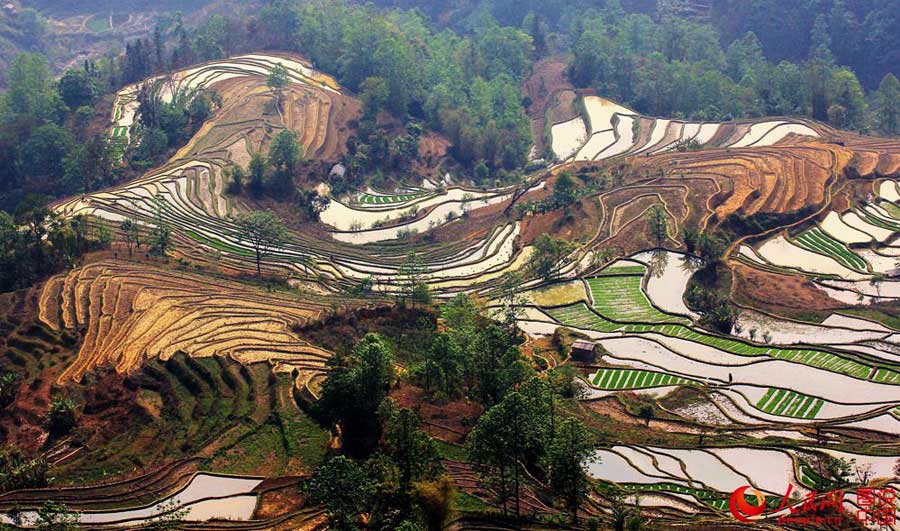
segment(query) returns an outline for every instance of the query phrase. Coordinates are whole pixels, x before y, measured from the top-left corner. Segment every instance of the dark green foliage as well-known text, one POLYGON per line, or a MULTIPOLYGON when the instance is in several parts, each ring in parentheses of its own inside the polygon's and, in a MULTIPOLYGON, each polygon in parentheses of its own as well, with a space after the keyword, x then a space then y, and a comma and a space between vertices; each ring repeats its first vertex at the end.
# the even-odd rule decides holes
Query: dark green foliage
POLYGON ((360 514, 369 506, 374 489, 374 484, 363 467, 357 464, 352 460, 342 456, 337 456, 329 461, 317 470, 308 486, 311 502, 325 506, 329 528, 338 531, 349 531, 356 530, 360 514))
POLYGON ((647 213, 652 233, 653 238, 655 238, 657 247, 661 247, 668 238, 668 215, 664 207, 658 204, 651 207, 647 213))
POLYGON ((889 73, 882 80, 874 97, 874 111, 876 127, 884 134, 893 135, 900 135, 900 82, 894 75, 889 73))
POLYGON ((49 465, 43 457, 29 458, 16 448, 7 448, 0 451, 0 492, 6 492, 19 489, 46 487, 50 481, 49 474, 49 465))
POLYGON ((384 398, 373 417, 376 421, 374 425, 383 435, 379 444, 360 456, 369 458, 362 464, 343 456, 335 457, 317 470, 307 487, 312 503, 324 505, 328 516, 330 529, 355 529, 363 515, 368 515, 367 529, 387 531, 411 526, 420 530, 419 521, 427 522, 430 528, 438 529, 446 519, 449 500, 446 495, 449 491, 443 487, 444 471, 435 441, 420 429, 420 422, 413 410, 396 408, 392 400, 384 398))
POLYGON ((93 103, 98 94, 97 80, 83 69, 76 69, 74 70, 69 70, 59 79, 58 90, 61 98, 70 109, 75 109, 84 105, 89 105, 93 103))
POLYGON ((502 400, 482 415, 467 439, 468 454, 473 463, 496 494, 505 511, 512 499, 515 516, 519 516, 521 491, 524 480, 521 469, 543 469, 543 473, 549 476, 552 490, 572 512, 573 518, 577 517, 577 507, 587 493, 587 482, 583 468, 594 449, 592 437, 582 423, 574 417, 560 419, 557 403, 561 398, 554 387, 537 378, 533 378, 504 396, 502 400))
POLYGON ((272 168, 272 174, 267 184, 271 195, 275 197, 282 197, 289 196, 294 192, 293 179, 300 161, 303 155, 302 148, 297 141, 297 134, 293 131, 286 129, 279 132, 272 141, 268 156, 268 163, 272 168))
POLYGON ((254 153, 251 158, 248 168, 249 180, 248 189, 255 198, 263 194, 266 171, 266 161, 260 153, 254 153))
POLYGON ((575 201, 577 196, 576 184, 571 174, 567 172, 562 172, 558 175, 553 187, 553 199, 556 206, 567 210, 575 201))
POLYGON ((47 426, 48 430, 52 436, 60 436, 67 435, 76 425, 76 407, 73 401, 64 397, 56 397, 52 402, 47 413, 47 426))
POLYGON ((443 332, 433 336, 430 347, 425 350, 424 357, 420 371, 423 387, 430 391, 434 390, 442 392, 450 398, 462 388, 465 358, 462 350, 450 334, 443 332))
POLYGON ((151 255, 159 257, 165 258, 173 246, 171 227, 168 222, 164 217, 165 204, 157 195, 153 199, 155 212, 154 221, 147 243, 151 255))
POLYGON ((565 240, 553 238, 546 234, 543 234, 534 241, 534 252, 529 260, 528 267, 531 273, 539 276, 546 281, 550 281, 558 277, 566 258, 574 249, 574 244, 565 240))
MULTIPOLYGON (((572 35, 574 57, 570 69, 571 76, 577 85, 595 87, 603 95, 631 106, 648 115, 680 117, 703 120, 725 120, 740 117, 797 114, 828 120, 837 127, 861 130, 868 128, 867 104, 863 90, 853 71, 839 66, 831 52, 834 29, 840 22, 822 13, 811 26, 810 62, 800 65, 784 62, 776 64, 767 60, 758 32, 748 31, 734 35, 723 50, 716 27, 673 17, 663 17, 656 21, 642 14, 630 14, 620 18, 601 12, 579 18, 569 26, 561 29, 572 35)), ((753 7, 754 15, 779 10, 779 6, 753 7)), ((797 49, 796 33, 790 48, 797 49)), ((848 23, 845 28, 855 27, 855 23, 848 23)))
POLYGON ((0 291, 9 291, 26 287, 36 280, 67 266, 73 265, 78 258, 86 252, 99 247, 97 239, 103 231, 91 230, 91 224, 82 216, 65 219, 51 214, 45 206, 46 198, 29 194, 19 205, 13 217, 0 210, 0 291), (94 239, 89 239, 90 233, 94 239))
MULTIPOLYGON (((696 284, 686 292, 685 299, 690 307, 702 313, 700 324, 708 328, 723 334, 730 334, 737 316, 735 311, 727 301, 714 292, 696 284)), ((701 270, 698 274, 700 278, 704 276, 705 271, 701 270)))
POLYGON ((424 356, 424 362, 420 367, 420 373, 429 386, 441 391, 448 397, 458 396, 465 392, 487 407, 498 403, 508 391, 531 375, 531 370, 524 362, 518 347, 520 340, 516 334, 516 330, 507 328, 481 315, 479 310, 470 297, 461 294, 442 306, 441 311, 447 331, 435 337, 430 349, 424 356))
POLYGON ((343 436, 345 450, 352 455, 359 456, 367 455, 379 440, 381 433, 377 412, 388 391, 394 377, 393 354, 384 340, 376 334, 368 334, 355 346, 351 355, 336 358, 332 361, 333 369, 323 383, 321 397, 316 407, 323 420, 340 425, 343 436))
POLYGON ((18 395, 20 384, 19 380, 15 373, 9 372, 0 376, 0 410, 13 402, 18 395))
POLYGON ((574 418, 566 418, 560 424, 546 449, 544 464, 550 476, 550 485, 559 498, 563 501, 571 514, 573 523, 577 522, 578 516, 578 506, 588 494, 590 485, 584 467, 587 461, 593 456, 595 448, 591 434, 580 421, 574 418))
POLYGON ((367 118, 372 119, 378 110, 386 110, 400 117, 410 114, 423 119, 449 136, 456 156, 468 166, 482 159, 492 168, 513 168, 524 162, 531 140, 527 117, 520 103, 519 83, 526 70, 532 49, 531 40, 526 33, 513 28, 501 27, 489 19, 480 24, 476 32, 464 38, 448 31, 438 33, 420 16, 413 12, 380 12, 372 6, 321 0, 301 3, 281 0, 261 10, 257 22, 260 34, 270 48, 295 49, 310 57, 324 71, 337 74, 340 82, 363 96, 367 118))
POLYGON ((421 257, 414 252, 410 251, 398 271, 398 276, 402 279, 403 283, 398 294, 398 302, 405 305, 407 302, 418 303, 426 303, 430 302, 430 294, 428 291, 428 287, 425 281, 428 271, 421 257))

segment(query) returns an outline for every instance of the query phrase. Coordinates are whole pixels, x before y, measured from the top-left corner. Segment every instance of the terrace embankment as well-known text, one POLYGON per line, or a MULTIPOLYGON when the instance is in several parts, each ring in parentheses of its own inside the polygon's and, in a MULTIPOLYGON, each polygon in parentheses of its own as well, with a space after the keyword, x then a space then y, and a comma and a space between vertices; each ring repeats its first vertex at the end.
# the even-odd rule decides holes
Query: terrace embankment
POLYGON ((50 279, 40 293, 39 315, 41 322, 53 330, 73 330, 80 342, 76 360, 59 375, 58 382, 80 381, 84 374, 98 367, 112 367, 121 374, 132 371, 147 359, 159 358, 164 362, 179 351, 196 357, 229 356, 243 363, 266 361, 285 370, 321 371, 330 353, 302 341, 291 331, 291 327, 318 318, 327 305, 300 299, 285 294, 263 293, 241 284, 182 272, 177 273, 158 267, 127 262, 101 261, 50 279))

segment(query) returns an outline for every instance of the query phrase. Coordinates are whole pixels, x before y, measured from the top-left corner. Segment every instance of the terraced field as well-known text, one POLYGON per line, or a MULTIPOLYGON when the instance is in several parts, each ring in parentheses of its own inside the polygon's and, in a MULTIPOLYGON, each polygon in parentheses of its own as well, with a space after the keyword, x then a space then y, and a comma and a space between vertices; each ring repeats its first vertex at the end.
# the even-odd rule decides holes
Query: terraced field
POLYGON ((594 309, 602 315, 612 320, 624 322, 644 322, 648 323, 663 322, 674 322, 687 324, 688 320, 683 318, 666 314, 653 307, 643 292, 641 284, 644 275, 619 275, 619 270, 615 270, 616 276, 610 275, 586 279, 590 291, 594 309))
POLYGON ((614 369, 601 369, 588 378, 594 387, 606 390, 643 389, 648 388, 690 384, 690 380, 667 374, 647 371, 614 369))
POLYGON ((600 332, 618 332, 626 334, 658 334, 663 336, 685 340, 741 356, 765 356, 819 368, 861 379, 873 379, 877 376, 880 382, 900 385, 900 372, 890 369, 881 369, 844 357, 829 352, 813 349, 799 349, 772 347, 752 344, 729 338, 716 336, 677 324, 628 324, 613 322, 593 312, 584 302, 568 306, 546 309, 546 313, 563 325, 600 332))
POLYGON ((58 377, 61 383, 69 380, 80 381, 84 374, 100 366, 110 366, 123 373, 132 371, 147 359, 158 358, 165 361, 179 351, 198 357, 229 356, 243 363, 266 361, 278 370, 290 372, 295 369, 308 376, 324 371, 324 363, 332 354, 299 340, 289 328, 318 318, 328 307, 324 301, 319 303, 275 294, 260 295, 256 290, 237 284, 201 276, 118 262, 100 262, 48 280, 40 296, 39 319, 54 330, 67 329, 80 331, 81 341, 77 359, 58 377))
MULTIPOLYGON (((622 445, 600 451, 591 476, 643 495, 645 506, 672 513, 722 518, 732 489, 750 484, 769 495, 782 494, 787 481, 811 490, 824 483, 807 462, 830 449, 818 446, 820 433, 876 452, 855 456, 885 474, 893 439, 900 435, 900 360, 891 312, 877 324, 857 304, 896 303, 900 289, 890 276, 900 249, 895 243, 900 227, 900 142, 851 135, 810 120, 777 118, 714 124, 644 117, 600 97, 586 96, 581 113, 550 125, 552 147, 565 163, 503 188, 474 188, 459 175, 440 182, 400 183, 395 191, 361 190, 331 200, 318 225, 305 226, 263 261, 263 272, 280 277, 304 292, 264 292, 226 278, 254 271, 251 245, 240 237, 231 217, 252 207, 248 201, 225 194, 224 169, 266 149, 273 135, 285 128, 298 131, 308 158, 328 168, 340 159, 360 107, 334 81, 294 56, 248 55, 191 68, 159 80, 165 95, 208 88, 222 96, 221 109, 170 161, 133 182, 54 205, 63 216, 85 214, 117 224, 134 217, 145 231, 161 216, 175 231, 176 256, 209 274, 105 259, 48 280, 37 296, 39 327, 56 341, 72 339, 64 367, 51 374, 59 386, 86 380, 110 366, 140 394, 150 421, 113 435, 89 461, 76 456, 63 465, 87 478, 157 462, 163 455, 202 456, 211 468, 237 473, 301 474, 324 453, 328 438, 297 407, 295 397, 309 394, 309 380, 322 374, 331 353, 300 340, 293 329, 329 312, 372 303, 349 296, 363 281, 372 282, 375 299, 390 296, 406 281, 401 274, 408 252, 415 251, 426 265, 422 276, 439 299, 462 291, 479 294, 492 309, 501 275, 514 270, 524 274, 522 289, 547 306, 525 303, 519 325, 534 339, 566 326, 600 345, 598 364, 581 371, 601 402, 620 391, 653 389, 697 394, 667 409, 653 422, 678 431, 679 444, 718 430, 712 446, 693 449, 622 445), (774 280, 746 287, 736 275, 732 290, 740 312, 754 313, 764 324, 726 334, 700 328, 701 315, 686 305, 684 293, 701 259, 661 249, 685 248, 685 229, 729 234, 723 268, 747 267, 776 279, 799 278, 790 293, 774 280), (562 170, 570 170, 584 186, 575 211, 597 213, 551 283, 527 267, 538 236, 564 234, 585 219, 547 214, 519 215, 510 207, 522 197, 547 199, 547 183, 562 170), (809 296, 796 304, 822 320, 809 322, 750 307, 754 300, 777 304, 795 294, 809 296), (282 112, 274 112, 265 77, 278 62, 288 67, 291 79, 282 112), (666 215, 666 239, 656 242, 647 215, 655 205, 666 215), (135 444, 146 458, 137 464, 123 463, 118 456, 135 454, 135 444), (784 439, 804 442, 786 450, 784 439), (610 257, 629 257, 604 268, 610 257), (764 441, 773 436, 782 439, 778 447, 764 441), (862 312, 867 319, 848 317, 851 310, 862 312), (758 445, 734 446, 752 437, 758 445), (753 288, 758 297, 738 297, 753 288)), ((126 150, 135 134, 136 84, 118 93, 108 134, 118 154, 126 150)), ((48 370, 49 347, 14 340, 5 346, 11 363, 37 373, 48 370)), ((454 464, 453 475, 470 478, 465 464, 454 464)))
POLYGON ((383 195, 362 194, 360 197, 360 202, 364 204, 385 204, 404 203, 420 197, 424 194, 418 193, 414 193, 413 194, 383 195))
MULTIPOLYGON (((799 510, 804 495, 822 486, 821 479, 803 459, 809 457, 794 451, 740 447, 699 450, 679 450, 640 446, 616 446, 598 451, 598 457, 610 466, 591 466, 591 472, 598 480, 624 485, 629 492, 639 492, 647 501, 641 504, 646 509, 666 508, 684 511, 681 516, 689 515, 711 517, 728 511, 728 497, 736 487, 750 485, 762 492, 768 506, 767 517, 772 517, 784 496, 779 490, 778 485, 792 483, 801 501, 793 500, 790 504, 799 510), (764 469, 765 477, 759 474, 760 468, 764 469)), ((889 459, 856 454, 840 455, 867 464, 878 471, 873 475, 883 477, 889 459)), ((843 509, 856 513, 853 493, 843 499, 843 509)))
POLYGON ((752 122, 701 123, 643 117, 630 110, 603 98, 595 96, 585 96, 582 100, 585 118, 589 126, 587 136, 583 132, 584 126, 577 125, 581 117, 552 127, 553 147, 559 160, 593 161, 639 154, 652 155, 674 150, 689 143, 702 148, 721 147, 743 148, 772 146, 790 135, 815 137, 822 136, 817 124, 806 120, 786 119, 752 122))
POLYGON ((830 257, 846 267, 855 271, 865 273, 867 270, 867 265, 865 261, 841 243, 835 240, 817 228, 813 228, 795 237, 795 241, 802 247, 814 252, 830 257))
MULTIPOLYGON (((344 153, 349 123, 359 117, 360 103, 341 94, 340 87, 329 77, 316 71, 294 56, 250 54, 194 67, 153 81, 159 85, 163 99, 201 89, 215 91, 223 103, 210 121, 167 163, 128 184, 57 203, 53 209, 64 216, 87 215, 109 221, 115 229, 126 216, 149 228, 154 222, 160 202, 164 221, 170 225, 180 245, 178 252, 193 260, 225 271, 251 273, 255 268, 249 243, 240 239, 231 216, 247 210, 245 202, 227 195, 223 169, 234 164, 246 166, 252 153, 265 150, 270 139, 283 127, 297 130, 307 159, 334 162, 344 153), (286 66, 292 82, 284 92, 284 112, 272 114, 274 96, 266 86, 266 77, 275 64, 286 66)), ((267 273, 315 281, 324 292, 342 292, 371 278, 379 291, 394 292, 399 284, 397 273, 408 252, 390 244, 465 217, 470 211, 507 202, 519 191, 519 187, 485 191, 451 187, 439 193, 423 189, 397 194, 365 193, 350 207, 336 197, 322 214, 325 230, 298 231, 262 265, 267 273)), ((436 292, 479 288, 479 277, 490 285, 508 266, 525 261, 521 247, 514 246, 510 233, 516 229, 508 225, 494 231, 475 226, 455 243, 422 250, 420 255, 426 263, 436 292)), ((141 85, 131 85, 119 92, 109 132, 122 147, 131 142, 130 129, 136 118, 135 94, 141 85)), ((500 222, 504 217, 498 213, 493 216, 500 222)))
POLYGON ((824 400, 783 389, 769 388, 765 395, 757 402, 756 407, 761 410, 774 415, 781 415, 789 417, 811 419, 815 418, 824 404, 824 400))

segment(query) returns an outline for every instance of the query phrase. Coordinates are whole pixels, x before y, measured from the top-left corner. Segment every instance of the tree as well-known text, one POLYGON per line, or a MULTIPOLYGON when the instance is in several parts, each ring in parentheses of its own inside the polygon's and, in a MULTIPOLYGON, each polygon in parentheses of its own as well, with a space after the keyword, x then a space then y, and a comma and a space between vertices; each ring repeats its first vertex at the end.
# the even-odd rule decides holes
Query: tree
POLYGON ((4 408, 13 402, 18 395, 20 383, 16 374, 12 372, 4 372, 0 378, 0 409, 4 408))
POLYGON ((275 196, 290 196, 294 192, 293 185, 293 178, 297 166, 303 155, 302 147, 298 144, 297 135, 293 130, 284 129, 277 134, 273 140, 269 150, 268 161, 273 170, 270 186, 275 196))
POLYGON ((474 330, 469 332, 472 337, 461 344, 468 345, 465 351, 467 376, 474 397, 486 407, 490 407, 501 401, 507 393, 531 375, 531 369, 523 360, 515 339, 506 328, 483 318, 474 330))
POLYGON ((120 229, 122 233, 122 237, 128 251, 129 257, 132 257, 133 250, 136 246, 139 250, 141 244, 140 235, 140 228, 137 222, 130 218, 125 218, 120 225, 120 229))
POLYGON ((288 85, 290 81, 289 75, 287 70, 282 64, 278 63, 271 70, 267 78, 267 86, 276 93, 276 107, 281 113, 283 101, 283 94, 284 90, 288 85))
POLYGON ((755 32, 749 31, 742 37, 734 41, 728 48, 726 54, 727 72, 733 81, 740 82, 747 74, 755 74, 762 71, 766 65, 766 61, 761 44, 755 32))
POLYGON ((380 408, 387 411, 385 422, 382 452, 395 463, 399 471, 399 491, 403 499, 402 506, 405 514, 410 514, 412 505, 411 493, 413 483, 435 479, 443 469, 438 451, 433 439, 420 429, 420 421, 413 411, 405 408, 397 410, 387 398, 389 406, 380 408))
POLYGON ((512 332, 517 325, 518 318, 524 313, 524 305, 527 304, 527 299, 522 293, 522 288, 523 280, 520 274, 514 271, 504 273, 501 277, 501 282, 498 300, 501 306, 502 323, 512 332))
POLYGON ((151 255, 165 258, 173 246, 170 224, 163 218, 163 213, 165 209, 165 202, 158 196, 154 196, 153 200, 154 204, 155 214, 154 224, 150 231, 148 245, 151 255))
POLYGON ((668 237, 668 216, 665 209, 659 205, 653 205, 648 211, 648 216, 651 227, 652 233, 656 240, 657 247, 661 247, 668 237))
POLYGON ((48 411, 46 420, 48 429, 52 436, 61 436, 66 435, 76 426, 76 407, 74 402, 67 398, 58 396, 52 401, 48 411))
POLYGON ((398 275, 401 280, 401 285, 398 293, 401 303, 405 303, 408 300, 412 300, 415 294, 420 300, 427 293, 428 287, 425 281, 427 277, 428 271, 427 267, 422 259, 414 251, 410 251, 401 265, 398 271, 398 275), (417 289, 419 292, 417 296, 417 289))
POLYGON ((43 125, 35 129, 25 142, 19 145, 17 165, 21 175, 55 181, 61 178, 65 172, 65 161, 72 148, 74 142, 70 133, 62 127, 51 123, 43 125))
POLYGON ((322 385, 321 397, 317 405, 318 412, 324 420, 340 426, 345 450, 352 455, 366 455, 377 442, 381 434, 381 426, 378 420, 377 411, 387 394, 394 377, 394 359, 392 351, 381 337, 375 334, 367 334, 354 347, 351 355, 333 360, 334 368, 328 375, 322 385))
POLYGON ((701 258, 711 263, 721 260, 723 254, 726 249, 726 243, 720 238, 714 235, 710 236, 704 232, 699 235, 697 245, 699 249, 701 258))
POLYGON ((174 498, 162 503, 156 508, 154 516, 150 519, 149 528, 152 531, 179 531, 190 512, 190 508, 182 508, 178 499, 174 498))
POLYGON ((827 63, 834 63, 834 58, 831 49, 832 43, 827 20, 824 14, 820 13, 816 17, 813 25, 810 31, 810 37, 811 47, 808 55, 815 60, 827 63))
POLYGON ((414 498, 426 524, 428 531, 442 531, 450 517, 456 497, 456 485, 452 478, 445 474, 434 481, 415 483, 414 488, 414 498))
POLYGON ((569 208, 575 201, 577 197, 577 192, 574 181, 570 173, 566 172, 560 172, 554 184, 553 193, 553 198, 554 204, 558 207, 562 207, 567 213, 569 208))
POLYGON ((355 531, 360 516, 367 508, 373 492, 372 480, 363 468, 347 457, 337 456, 328 461, 317 470, 307 487, 312 503, 324 505, 329 529, 336 531, 355 531))
POLYGON ((830 121, 836 126, 842 128, 851 128, 857 130, 865 129, 865 119, 867 107, 864 92, 858 80, 853 72, 845 68, 840 68, 833 73, 827 91, 830 104, 828 112, 830 121), (832 109, 836 106, 836 111, 832 117, 832 109))
POLYGON ((538 275, 546 281, 551 281, 558 277, 563 264, 563 260, 574 250, 574 245, 565 240, 552 238, 546 234, 542 234, 535 241, 533 245, 534 251, 529 260, 529 270, 533 273, 538 275))
POLYGON ((426 282, 420 282, 415 284, 410 295, 410 299, 414 305, 426 306, 432 303, 433 299, 430 288, 426 282))
POLYGON ((639 529, 641 521, 640 507, 636 504, 631 505, 627 504, 620 493, 616 493, 610 496, 611 506, 611 515, 614 531, 629 531, 633 529, 639 529))
POLYGON ((257 152, 252 155, 248 166, 249 180, 249 189, 252 196, 258 197, 262 194, 266 175, 266 164, 265 160, 261 154, 257 152))
POLYGON ((0 450, 0 493, 22 489, 42 488, 47 486, 50 481, 49 470, 50 466, 45 457, 41 456, 34 458, 30 458, 17 448, 11 446, 0 450))
POLYGON ((116 160, 110 144, 105 136, 98 134, 92 137, 82 144, 75 144, 63 160, 64 168, 63 185, 67 191, 87 193, 102 187, 112 184, 114 179, 114 167, 116 160))
POLYGON ((244 181, 246 177, 244 170, 239 166, 235 165, 227 172, 227 176, 231 176, 227 187, 227 192, 232 195, 239 195, 242 193, 244 186, 244 181))
POLYGON ((34 527, 35 531, 77 531, 80 529, 79 524, 79 517, 78 513, 71 511, 66 505, 50 501, 46 501, 37 511, 37 516, 34 527))
POLYGON ((645 421, 648 428, 650 421, 654 418, 655 412, 653 406, 649 404, 641 404, 638 409, 638 416, 645 421))
POLYGON ((490 169, 484 160, 479 160, 474 167, 474 174, 477 182, 484 182, 490 175, 490 169))
POLYGON ((113 233, 107 225, 103 224, 98 224, 94 226, 94 235, 97 243, 101 249, 108 249, 112 243, 114 237, 113 233))
POLYGON ((277 217, 271 211, 255 211, 241 214, 232 219, 237 228, 237 236, 252 247, 255 258, 257 273, 257 277, 261 277, 261 262, 263 258, 272 254, 281 248, 288 236, 287 230, 277 217))
POLYGON ((0 98, 0 119, 5 115, 17 115, 39 122, 51 122, 60 120, 63 114, 65 106, 54 86, 53 78, 47 58, 40 54, 20 53, 13 61, 6 73, 7 90, 0 98))
POLYGON ((594 454, 595 446, 592 435, 579 419, 567 418, 559 425, 547 449, 545 464, 550 476, 550 484, 556 494, 564 500, 571 513, 573 524, 577 522, 577 516, 578 506, 586 497, 589 491, 589 482, 585 472, 585 465, 594 454))
POLYGON ((448 332, 440 332, 432 337, 430 347, 425 350, 422 371, 425 380, 424 385, 426 390, 438 389, 443 392, 446 396, 451 397, 459 393, 462 384, 463 368, 465 361, 462 349, 448 332))
POLYGON ((688 254, 694 254, 697 244, 699 237, 699 230, 695 227, 683 227, 682 232, 682 238, 684 242, 688 254))
POLYGON ((75 109, 84 105, 91 105, 97 96, 98 91, 95 80, 83 69, 70 69, 61 77, 58 83, 58 90, 61 98, 70 109, 75 109))
POLYGON ((874 105, 875 123, 881 133, 889 135, 900 135, 900 82, 892 73, 888 73, 883 78, 874 96, 874 105))
POLYGON ((363 115, 365 119, 375 121, 379 110, 385 107, 389 97, 389 89, 385 80, 380 77, 369 77, 364 80, 360 86, 360 99, 363 105, 363 115))
POLYGON ((513 499, 516 518, 520 516, 521 475, 522 467, 531 455, 539 455, 542 444, 541 437, 544 420, 540 416, 540 410, 521 393, 512 390, 503 400, 480 417, 475 427, 467 438, 467 448, 469 456, 476 469, 481 472, 498 496, 506 512, 506 503, 509 498, 513 499))

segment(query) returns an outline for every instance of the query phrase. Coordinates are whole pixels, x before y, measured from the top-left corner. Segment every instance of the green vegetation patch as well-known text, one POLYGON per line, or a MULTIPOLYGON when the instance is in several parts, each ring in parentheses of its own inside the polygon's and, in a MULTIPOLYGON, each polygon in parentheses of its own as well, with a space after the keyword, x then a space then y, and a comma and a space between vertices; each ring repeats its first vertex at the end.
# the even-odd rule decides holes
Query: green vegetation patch
POLYGON ((602 369, 593 375, 591 382, 594 387, 606 390, 635 389, 643 389, 665 386, 695 384, 695 381, 668 374, 651 371, 627 369, 602 369))
POLYGON ((876 216, 864 209, 860 208, 854 210, 858 215, 871 225, 895 232, 900 231, 900 223, 893 223, 876 216))
POLYGON ((383 196, 379 195, 363 194, 360 199, 361 202, 367 204, 389 204, 406 202, 421 197, 426 194, 419 193, 415 194, 404 194, 383 196))
POLYGON ((815 419, 824 404, 824 400, 793 391, 775 388, 769 388, 765 394, 755 405, 760 410, 774 415, 805 419, 815 419))
POLYGON ((813 252, 832 258, 840 264, 852 270, 863 273, 868 271, 867 262, 842 243, 836 240, 818 228, 812 228, 798 235, 794 240, 799 246, 813 252))
POLYGON ((184 233, 189 237, 194 240, 219 250, 242 256, 252 257, 256 256, 251 251, 222 242, 217 240, 213 240, 190 230, 185 230, 184 233))
MULTIPOLYGON (((628 322, 672 322, 688 324, 686 319, 664 313, 653 307, 641 288, 642 276, 630 275, 626 276, 604 276, 588 279, 587 281, 594 302, 593 307, 603 315, 613 320, 628 322)), ((616 273, 621 269, 615 269, 616 273)))
POLYGON ((631 491, 662 493, 671 493, 691 496, 700 502, 722 511, 728 510, 728 499, 722 497, 722 493, 716 491, 693 488, 673 483, 658 483, 654 484, 622 484, 621 487, 631 491))

